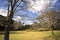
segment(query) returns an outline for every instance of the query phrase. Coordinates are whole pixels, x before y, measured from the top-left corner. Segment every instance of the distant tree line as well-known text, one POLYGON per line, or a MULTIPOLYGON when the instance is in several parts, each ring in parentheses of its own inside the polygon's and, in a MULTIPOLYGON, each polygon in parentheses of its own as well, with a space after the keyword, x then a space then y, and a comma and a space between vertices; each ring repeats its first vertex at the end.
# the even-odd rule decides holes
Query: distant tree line
MULTIPOLYGON (((54 30, 60 30, 60 12, 57 12, 53 10, 48 10, 47 12, 39 16, 37 19, 39 22, 40 23, 35 23, 31 25, 28 25, 24 26, 20 23, 22 22, 14 22, 12 27, 11 28, 12 30, 20 30, 29 29, 29 28, 33 30, 51 30, 51 28, 54 30), (18 29, 16 29, 16 28, 17 28, 18 29)), ((0 15, 0 26, 5 25, 7 25, 5 23, 6 17, 4 17, 0 15)))

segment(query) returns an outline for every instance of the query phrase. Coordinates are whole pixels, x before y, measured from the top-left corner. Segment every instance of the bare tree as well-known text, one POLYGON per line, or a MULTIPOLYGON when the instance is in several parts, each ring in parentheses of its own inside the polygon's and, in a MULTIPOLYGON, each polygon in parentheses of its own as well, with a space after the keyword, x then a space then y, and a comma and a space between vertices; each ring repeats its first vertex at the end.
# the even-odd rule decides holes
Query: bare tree
POLYGON ((23 0, 7 0, 8 2, 8 13, 7 17, 8 15, 7 20, 6 25, 7 23, 6 27, 5 32, 4 40, 9 40, 9 33, 11 25, 13 24, 12 19, 15 11, 19 5, 23 0), (18 1, 19 3, 17 6, 18 1))
POLYGON ((57 15, 56 11, 52 10, 49 10, 46 14, 46 16, 50 22, 50 27, 52 31, 52 35, 54 35, 53 29, 54 30, 57 24, 56 24, 57 22, 56 13, 57 15))

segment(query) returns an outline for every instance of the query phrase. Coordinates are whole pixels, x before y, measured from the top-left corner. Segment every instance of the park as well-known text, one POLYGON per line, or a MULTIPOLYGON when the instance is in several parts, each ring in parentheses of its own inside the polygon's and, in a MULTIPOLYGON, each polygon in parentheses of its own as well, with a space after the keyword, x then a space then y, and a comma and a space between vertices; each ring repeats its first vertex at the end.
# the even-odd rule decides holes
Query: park
POLYGON ((0 0, 0 40, 60 40, 60 0, 0 0))

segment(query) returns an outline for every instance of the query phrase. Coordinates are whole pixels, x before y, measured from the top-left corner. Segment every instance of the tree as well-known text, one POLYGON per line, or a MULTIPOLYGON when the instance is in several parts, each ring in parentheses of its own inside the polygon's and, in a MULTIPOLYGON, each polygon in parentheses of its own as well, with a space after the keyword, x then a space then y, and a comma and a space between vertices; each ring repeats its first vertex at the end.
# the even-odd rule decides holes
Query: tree
POLYGON ((9 33, 10 27, 11 27, 13 23, 12 19, 15 13, 16 13, 21 10, 25 10, 29 8, 30 4, 27 0, 7 0, 8 4, 8 12, 6 20, 7 20, 6 23, 5 35, 4 40, 9 40, 9 33), (22 4, 24 5, 21 5, 22 4))
POLYGON ((53 10, 48 10, 50 11, 46 12, 46 16, 50 22, 50 27, 52 31, 52 35, 54 35, 53 29, 54 30, 57 26, 56 27, 57 23, 57 12, 53 10))
POLYGON ((60 12, 56 12, 56 17, 55 15, 56 19, 56 23, 55 26, 56 24, 56 29, 59 30, 60 30, 60 12))
POLYGON ((49 29, 50 25, 50 22, 46 16, 45 12, 44 14, 40 15, 39 14, 38 20, 40 23, 39 24, 41 28, 44 28, 44 30, 51 30, 49 29))
POLYGON ((59 18, 59 16, 58 18, 59 13, 53 10, 48 10, 44 15, 40 15, 38 18, 39 22, 40 20, 40 25, 43 25, 41 26, 46 28, 47 27, 51 29, 52 31, 53 36, 54 34, 53 30, 57 28, 57 24, 59 24, 57 22, 59 18))
POLYGON ((7 23, 5 31, 5 35, 4 40, 9 40, 9 33, 11 25, 13 24, 12 19, 15 11, 19 5, 23 0, 7 0, 8 2, 8 9, 7 20, 6 25, 7 23), (19 3, 17 6, 18 1, 19 3))

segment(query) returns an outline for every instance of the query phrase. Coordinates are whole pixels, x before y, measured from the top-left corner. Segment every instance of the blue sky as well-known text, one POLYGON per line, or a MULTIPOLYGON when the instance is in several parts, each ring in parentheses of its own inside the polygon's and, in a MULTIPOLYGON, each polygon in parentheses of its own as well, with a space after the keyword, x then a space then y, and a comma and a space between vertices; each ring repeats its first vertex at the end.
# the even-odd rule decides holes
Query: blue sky
MULTIPOLYGON (((28 2, 32 4, 30 5, 35 5, 31 8, 25 9, 26 10, 21 10, 14 14, 14 20, 21 21, 26 24, 30 24, 28 23, 32 24, 32 23, 37 21, 33 21, 37 19, 36 18, 44 12, 48 10, 48 9, 52 9, 57 11, 59 9, 60 5, 60 0, 23 0, 25 1, 29 1, 28 2)), ((5 0, 0 0, 0 15, 6 15, 6 13, 8 11, 6 11, 7 7, 7 1, 5 0), (2 13, 3 11, 4 9, 6 12, 4 13, 2 13), (2 10, 2 9, 3 9, 3 10, 2 10)))

